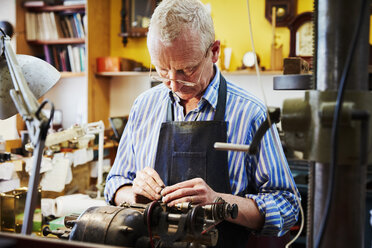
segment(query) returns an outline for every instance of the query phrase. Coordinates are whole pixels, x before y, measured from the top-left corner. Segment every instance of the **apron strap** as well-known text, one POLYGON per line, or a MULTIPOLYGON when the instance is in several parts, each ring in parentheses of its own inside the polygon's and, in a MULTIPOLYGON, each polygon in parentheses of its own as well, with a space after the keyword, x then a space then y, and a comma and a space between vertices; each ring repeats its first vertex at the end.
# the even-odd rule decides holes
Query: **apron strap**
MULTIPOLYGON (((221 73, 220 74, 220 82, 218 96, 218 100, 216 108, 216 112, 214 116, 214 120, 219 121, 224 121, 225 112, 226 106, 226 101, 227 87, 225 78, 223 77, 221 73)), ((167 112, 167 116, 166 121, 174 121, 174 110, 172 104, 173 101, 169 100, 171 101, 168 101, 167 112)), ((170 92, 170 98, 174 97, 172 95, 171 97, 172 92, 170 92)))
POLYGON ((167 122, 174 121, 174 111, 172 107, 172 104, 174 101, 172 93, 172 91, 169 91, 169 96, 171 100, 168 101, 167 112, 167 116, 166 120, 167 122))
POLYGON ((221 73, 220 74, 220 83, 219 87, 218 100, 216 108, 216 112, 214 116, 214 120, 217 121, 224 121, 225 112, 226 106, 226 101, 227 87, 225 78, 223 77, 221 73))

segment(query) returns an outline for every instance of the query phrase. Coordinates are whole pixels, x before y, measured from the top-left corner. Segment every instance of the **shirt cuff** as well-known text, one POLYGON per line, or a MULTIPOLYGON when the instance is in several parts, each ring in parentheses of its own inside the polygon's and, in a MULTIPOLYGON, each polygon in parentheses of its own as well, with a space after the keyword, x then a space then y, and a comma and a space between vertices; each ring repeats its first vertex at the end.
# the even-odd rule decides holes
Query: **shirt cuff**
POLYGON ((123 186, 128 184, 132 184, 133 181, 129 179, 124 178, 121 176, 113 176, 115 177, 111 177, 106 183, 105 189, 104 193, 106 202, 107 202, 112 205, 115 205, 114 198, 115 195, 118 189, 119 189, 123 186))
POLYGON ((277 203, 270 197, 266 200, 265 195, 255 195, 247 194, 246 197, 255 201, 256 204, 260 213, 264 216, 265 220, 264 225, 261 230, 255 231, 256 234, 262 235, 279 236, 283 234, 283 220, 277 207, 277 203))

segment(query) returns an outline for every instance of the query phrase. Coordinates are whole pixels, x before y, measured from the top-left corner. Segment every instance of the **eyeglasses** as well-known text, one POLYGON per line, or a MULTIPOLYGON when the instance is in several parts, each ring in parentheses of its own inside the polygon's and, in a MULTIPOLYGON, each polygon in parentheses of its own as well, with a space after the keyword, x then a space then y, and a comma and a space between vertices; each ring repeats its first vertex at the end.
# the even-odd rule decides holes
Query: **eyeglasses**
MULTIPOLYGON (((191 87, 196 86, 199 82, 203 73, 205 66, 205 61, 202 61, 194 68, 197 68, 193 71, 197 71, 198 70, 201 63, 203 63, 203 68, 202 66, 201 72, 198 79, 197 83, 183 80, 166 78, 158 75, 151 75, 152 69, 152 63, 150 66, 150 75, 149 75, 152 80, 164 82, 172 81, 187 86, 191 87)), ((207 58, 209 49, 212 47, 213 43, 207 48, 205 55, 203 59, 204 60, 204 58, 207 58)))
MULTIPOLYGON (((155 75, 150 75, 150 77, 152 80, 159 81, 164 82, 162 83, 169 81, 174 81, 174 82, 182 84, 186 86, 190 86, 191 87, 196 85, 197 84, 192 82, 176 79, 170 79, 163 77, 155 75)), ((151 69, 150 72, 151 74, 151 69)), ((200 76, 199 79, 200 81, 200 76)))

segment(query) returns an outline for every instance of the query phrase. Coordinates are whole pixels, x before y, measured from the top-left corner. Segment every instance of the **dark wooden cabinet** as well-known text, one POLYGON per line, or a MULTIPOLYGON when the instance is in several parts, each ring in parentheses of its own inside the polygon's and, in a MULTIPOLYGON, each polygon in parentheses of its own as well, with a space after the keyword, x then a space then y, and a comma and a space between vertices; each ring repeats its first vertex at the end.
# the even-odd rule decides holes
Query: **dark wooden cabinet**
POLYGON ((124 38, 123 41, 124 45, 126 45, 128 37, 145 37, 147 34, 151 16, 159 0, 122 0, 121 21, 121 31, 120 35, 124 38))

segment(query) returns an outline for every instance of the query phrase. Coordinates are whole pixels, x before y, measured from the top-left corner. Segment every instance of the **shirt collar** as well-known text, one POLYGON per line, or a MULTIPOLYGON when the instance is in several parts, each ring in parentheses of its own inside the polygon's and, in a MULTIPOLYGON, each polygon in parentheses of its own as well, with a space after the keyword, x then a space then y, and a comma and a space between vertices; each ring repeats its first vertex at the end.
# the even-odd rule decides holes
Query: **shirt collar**
MULTIPOLYGON (((203 108, 205 102, 207 102, 215 109, 216 109, 218 97, 218 93, 220 78, 220 72, 217 66, 215 65, 214 64, 215 73, 214 77, 208 86, 206 90, 198 104, 197 108, 197 112, 198 111, 203 108)), ((180 98, 174 93, 170 90, 169 91, 169 96, 172 102, 180 102, 180 98)))
POLYGON ((214 109, 216 109, 218 98, 218 93, 220 78, 220 72, 217 66, 215 65, 214 64, 215 74, 215 75, 211 82, 208 86, 203 96, 202 95, 202 100, 199 102, 198 107, 202 107, 202 105, 201 105, 203 101, 207 101, 214 109))

